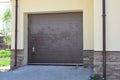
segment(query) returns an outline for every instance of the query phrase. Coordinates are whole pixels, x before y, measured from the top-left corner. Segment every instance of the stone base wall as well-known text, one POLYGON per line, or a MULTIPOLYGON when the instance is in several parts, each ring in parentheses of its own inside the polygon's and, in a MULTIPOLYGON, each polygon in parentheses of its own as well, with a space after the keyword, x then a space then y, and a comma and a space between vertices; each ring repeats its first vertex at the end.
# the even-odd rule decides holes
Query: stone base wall
POLYGON ((17 64, 15 68, 14 64, 15 66, 15 50, 11 50, 11 69, 13 69, 19 67, 23 65, 23 58, 24 58, 23 54, 23 50, 18 50, 17 53, 17 64))
POLYGON ((94 55, 93 57, 94 51, 90 50, 86 50, 84 51, 83 52, 83 63, 84 67, 93 67, 93 59, 94 55))
MULTIPOLYGON (((23 66, 23 62, 24 54, 23 56, 24 52, 23 50, 18 50, 17 55, 17 66, 16 67, 14 66, 15 62, 15 50, 11 50, 11 69, 13 69, 17 67, 23 66)), ((92 67, 93 65, 93 53, 95 52, 87 50, 85 51, 83 51, 83 63, 84 67, 92 67)))
MULTIPOLYGON (((107 54, 106 60, 107 59, 106 68, 107 70, 106 69, 107 75, 107 80, 120 80, 120 52, 115 51, 117 52, 113 51, 109 51, 105 54, 107 54)), ((94 73, 97 74, 101 74, 102 76, 103 70, 103 59, 102 52, 94 52, 94 73)))

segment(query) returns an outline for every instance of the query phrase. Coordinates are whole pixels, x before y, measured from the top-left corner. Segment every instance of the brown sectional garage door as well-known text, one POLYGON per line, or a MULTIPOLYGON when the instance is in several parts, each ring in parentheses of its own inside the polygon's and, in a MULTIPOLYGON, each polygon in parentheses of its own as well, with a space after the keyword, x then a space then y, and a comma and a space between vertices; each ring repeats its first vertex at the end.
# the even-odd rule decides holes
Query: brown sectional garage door
POLYGON ((29 26, 28 35, 29 35, 28 40, 28 62, 31 63, 38 63, 55 64, 66 64, 70 63, 74 64, 78 64, 83 62, 82 52, 83 46, 83 22, 82 13, 53 13, 49 14, 29 14, 28 19, 29 26))

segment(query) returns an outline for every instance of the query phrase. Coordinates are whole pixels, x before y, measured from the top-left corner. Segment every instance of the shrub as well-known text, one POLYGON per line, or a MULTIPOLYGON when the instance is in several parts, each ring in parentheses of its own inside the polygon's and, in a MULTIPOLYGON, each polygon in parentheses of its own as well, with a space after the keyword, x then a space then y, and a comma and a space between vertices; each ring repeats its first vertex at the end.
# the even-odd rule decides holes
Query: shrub
POLYGON ((10 57, 10 50, 6 49, 8 50, 1 50, 0 53, 0 57, 10 57))
POLYGON ((91 76, 89 80, 103 80, 103 78, 98 74, 94 74, 96 75, 91 76))

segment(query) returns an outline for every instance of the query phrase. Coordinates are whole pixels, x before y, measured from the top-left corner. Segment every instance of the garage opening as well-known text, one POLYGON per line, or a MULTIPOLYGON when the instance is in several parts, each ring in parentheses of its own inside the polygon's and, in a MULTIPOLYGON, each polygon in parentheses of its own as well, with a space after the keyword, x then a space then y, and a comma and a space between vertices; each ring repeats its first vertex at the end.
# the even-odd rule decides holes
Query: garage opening
POLYGON ((82 54, 83 46, 83 13, 81 12, 74 12, 70 13, 58 13, 40 14, 29 14, 28 17, 28 24, 29 28, 28 33, 28 63, 31 64, 49 64, 58 65, 56 64, 63 65, 68 65, 79 64, 83 63, 83 58, 82 54))

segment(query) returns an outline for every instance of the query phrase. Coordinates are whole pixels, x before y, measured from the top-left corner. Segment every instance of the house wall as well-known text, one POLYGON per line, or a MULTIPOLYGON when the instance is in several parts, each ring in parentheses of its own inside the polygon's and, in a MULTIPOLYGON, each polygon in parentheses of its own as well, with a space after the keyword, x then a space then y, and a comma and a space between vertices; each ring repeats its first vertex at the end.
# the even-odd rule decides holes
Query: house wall
POLYGON ((4 37, 0 32, 0 50, 7 49, 8 47, 4 42, 4 40, 3 42, 4 37))
MULTIPOLYGON (((73 0, 75 1, 71 0, 40 0, 36 1, 30 0, 19 0, 19 7, 18 5, 19 13, 18 34, 19 39, 18 40, 18 47, 19 49, 23 49, 24 47, 24 39, 23 35, 24 37, 23 30, 24 32, 24 27, 27 27, 24 24, 24 18, 25 14, 31 13, 35 14, 33 13, 52 13, 67 12, 75 12, 79 11, 77 12, 83 11, 84 18, 83 19, 84 23, 83 21, 84 27, 84 50, 93 50, 94 45, 93 42, 93 0, 73 0)), ((12 7, 14 10, 15 5, 14 0, 10 0, 12 1, 12 7)), ((14 49, 14 41, 13 41, 12 40, 12 49, 14 49)), ((13 39, 14 40, 14 36, 13 37, 13 39)), ((14 34, 13 32, 13 36, 14 34)))
MULTIPOLYGON (((106 31, 107 29, 106 34, 107 38, 106 43, 107 41, 106 45, 107 43, 106 48, 107 46, 107 51, 120 51, 120 41, 119 43, 120 39, 120 36, 117 34, 120 34, 120 29, 119 25, 120 27, 120 21, 119 23, 120 19, 120 17, 119 13, 120 15, 120 10, 116 9, 120 7, 119 2, 120 4, 120 0, 114 0, 116 1, 110 0, 106 0, 106 28, 107 26, 106 31)), ((102 49, 102 0, 94 0, 94 50, 97 51, 101 51, 102 49)))
POLYGON ((3 36, 0 36, 0 43, 3 43, 3 36))
MULTIPOLYGON (((83 29, 84 43, 84 50, 93 50, 94 48, 94 72, 102 74, 103 67, 102 66, 102 60, 103 62, 102 55, 102 32, 102 0, 39 0, 35 1, 31 0, 19 0, 19 7, 18 5, 19 12, 18 16, 19 20, 18 27, 18 51, 20 52, 18 58, 19 56, 20 65, 28 64, 27 63, 27 33, 28 27, 27 14, 30 13, 51 13, 68 12, 83 11, 83 25, 84 31, 83 29)), ((106 38, 107 46, 107 79, 110 80, 119 80, 120 78, 120 58, 119 60, 120 54, 120 35, 119 37, 120 31, 119 32, 120 28, 120 18, 119 13, 120 15, 120 11, 118 8, 120 7, 119 2, 120 4, 120 0, 106 0, 106 13, 107 11, 106 20, 106 25, 107 29, 106 33, 107 39, 106 38)), ((92 61, 93 59, 88 55, 89 51, 83 51, 85 57, 87 58, 83 59, 87 61, 83 64, 89 64, 88 62, 92 61), (88 56, 89 57, 91 58, 89 61, 88 56)), ((15 28, 13 27, 12 40, 12 49, 14 49, 14 29, 15 28)), ((15 0, 11 0, 12 4, 12 7, 14 13, 15 3, 15 0)), ((13 13, 13 26, 14 26, 14 22, 15 22, 14 17, 15 14, 13 13)), ((91 51, 90 51, 91 54, 93 52, 91 51)), ((12 51, 14 54, 14 50, 12 51)), ((14 61, 13 59, 12 63, 14 61)))
MULTIPOLYGON (((120 80, 120 41, 119 43, 120 39, 120 35, 119 37, 120 31, 119 31, 120 29, 120 17, 119 13, 120 15, 120 10, 117 9, 120 7, 119 2, 120 4, 120 0, 106 0, 106 40, 107 56, 107 80, 120 80)), ((102 62, 103 64, 102 48, 102 32, 103 34, 102 29, 102 0, 94 0, 94 51, 95 49, 94 56, 94 72, 102 75, 103 69, 102 62)))
POLYGON ((4 37, 3 35, 2 37, 0 33, 0 50, 3 49, 4 49, 4 45, 3 38, 4 37))
MULTIPOLYGON (((94 45, 93 41, 94 42, 93 38, 94 36, 93 32, 94 28, 93 19, 93 0, 39 0, 35 1, 31 0, 19 0, 18 11, 19 11, 18 16, 18 20, 19 18, 18 23, 18 50, 23 50, 24 59, 23 57, 22 61, 23 59, 23 64, 27 64, 27 44, 28 46, 27 42, 28 42, 27 38, 28 34, 27 35, 28 27, 28 20, 27 22, 28 16, 27 16, 30 12, 30 14, 34 14, 39 13, 37 14, 44 13, 54 13, 71 12, 83 12, 83 32, 84 32, 83 34, 84 38, 83 36, 84 46, 83 45, 84 49, 85 50, 93 50, 94 46, 94 45)), ((15 35, 14 31, 15 31, 14 27, 13 26, 12 37, 12 50, 14 54, 14 33, 15 35)), ((15 10, 15 3, 14 1, 16 0, 11 0, 12 5, 12 9, 14 13, 15 10)), ((14 16, 15 14, 13 13, 13 25, 14 26, 15 21, 14 16)), ((14 62, 14 60, 11 61, 14 62)))

